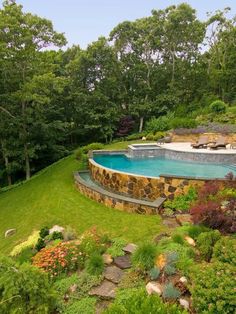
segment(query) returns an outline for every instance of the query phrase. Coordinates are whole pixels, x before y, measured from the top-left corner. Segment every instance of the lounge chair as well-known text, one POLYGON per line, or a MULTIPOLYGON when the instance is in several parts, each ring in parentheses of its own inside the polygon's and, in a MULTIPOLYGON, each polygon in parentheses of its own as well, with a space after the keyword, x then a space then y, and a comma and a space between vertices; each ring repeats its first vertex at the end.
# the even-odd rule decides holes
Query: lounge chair
POLYGON ((201 136, 198 141, 199 142, 193 143, 191 144, 192 148, 207 148, 208 143, 209 145, 209 140, 207 136, 201 136))
POLYGON ((210 149, 211 149, 225 148, 226 150, 226 146, 228 143, 226 141, 225 137, 221 136, 220 136, 214 144, 209 145, 210 149))

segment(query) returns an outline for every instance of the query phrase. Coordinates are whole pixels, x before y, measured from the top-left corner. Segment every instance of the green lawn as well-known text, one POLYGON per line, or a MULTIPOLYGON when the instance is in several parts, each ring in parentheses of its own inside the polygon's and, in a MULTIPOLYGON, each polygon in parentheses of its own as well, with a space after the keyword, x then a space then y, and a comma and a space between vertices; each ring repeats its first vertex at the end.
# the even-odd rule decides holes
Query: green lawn
MULTIPOLYGON (((49 167, 42 173, 28 182, 9 191, 0 194, 0 252, 5 253, 9 253, 16 244, 24 240, 31 234, 33 230, 37 230, 46 225, 51 226, 56 223, 63 226, 70 225, 80 233, 92 226, 97 226, 99 230, 107 231, 113 236, 122 236, 129 241, 140 242, 151 238, 164 229, 159 216, 143 216, 136 214, 131 214, 108 208, 89 199, 80 194, 74 187, 73 176, 73 172, 79 169, 80 165, 73 155, 49 167), (4 239, 4 232, 10 228, 16 228, 17 232, 14 236, 4 239)), ((106 147, 111 148, 119 149, 127 147, 127 142, 119 142, 106 147)))

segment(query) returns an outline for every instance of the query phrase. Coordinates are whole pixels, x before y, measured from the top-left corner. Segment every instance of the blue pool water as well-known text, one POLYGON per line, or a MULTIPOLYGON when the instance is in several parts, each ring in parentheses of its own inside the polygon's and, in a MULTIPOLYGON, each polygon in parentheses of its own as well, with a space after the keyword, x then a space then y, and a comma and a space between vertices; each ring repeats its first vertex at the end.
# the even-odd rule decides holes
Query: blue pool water
POLYGON ((202 163, 173 160, 167 159, 163 157, 148 158, 144 158, 140 159, 129 158, 124 155, 95 155, 94 160, 99 164, 105 167, 124 172, 135 174, 148 176, 157 177, 161 174, 166 174, 180 176, 187 176, 203 178, 224 178, 227 173, 232 172, 236 175, 236 167, 229 165, 202 163))

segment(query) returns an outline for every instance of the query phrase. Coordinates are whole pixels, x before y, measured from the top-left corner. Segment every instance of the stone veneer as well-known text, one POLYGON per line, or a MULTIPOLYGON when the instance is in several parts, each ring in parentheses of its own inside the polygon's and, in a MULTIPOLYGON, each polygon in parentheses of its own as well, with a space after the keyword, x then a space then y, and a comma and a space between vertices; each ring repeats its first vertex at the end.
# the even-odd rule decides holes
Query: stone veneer
POLYGON ((109 195, 109 192, 103 193, 97 189, 92 188, 86 185, 86 183, 81 181, 78 176, 75 175, 75 184, 77 189, 84 195, 98 202, 103 204, 108 207, 113 208, 131 213, 146 214, 150 215, 159 213, 158 207, 153 204, 146 205, 141 202, 138 202, 134 200, 126 200, 109 195))
MULTIPOLYGON (((190 186, 201 186, 205 182, 210 180, 205 179, 201 179, 170 176, 168 175, 157 177, 148 177, 130 174, 121 172, 106 168, 98 164, 91 158, 89 160, 89 166, 92 179, 97 182, 101 185, 106 189, 112 191, 138 199, 149 200, 155 200, 159 197, 165 197, 163 198, 173 199, 175 195, 179 194, 186 193, 190 186)), ((218 181, 225 181, 223 179, 218 181)))

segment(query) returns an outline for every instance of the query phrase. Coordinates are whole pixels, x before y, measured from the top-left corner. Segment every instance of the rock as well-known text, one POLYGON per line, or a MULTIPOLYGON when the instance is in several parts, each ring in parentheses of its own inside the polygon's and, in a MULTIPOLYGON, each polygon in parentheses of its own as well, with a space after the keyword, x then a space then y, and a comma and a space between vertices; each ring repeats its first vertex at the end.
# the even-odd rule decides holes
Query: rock
POLYGON ((142 137, 142 141, 146 141, 146 137, 142 137))
POLYGON ((189 301, 185 300, 187 299, 180 298, 179 301, 180 305, 185 309, 188 310, 190 306, 189 301))
POLYGON ((152 282, 148 282, 148 284, 146 286, 146 290, 149 295, 154 294, 158 294, 160 297, 163 291, 162 287, 159 283, 151 281, 152 282))
POLYGON ((54 232, 59 232, 63 233, 65 229, 62 227, 58 225, 54 225, 50 230, 49 228, 49 234, 52 234, 54 232))
POLYGON ((179 224, 182 225, 189 224, 193 224, 192 219, 190 214, 178 214, 180 215, 176 215, 176 219, 179 224))
POLYGON ((130 255, 129 257, 129 255, 125 255, 123 256, 115 257, 114 260, 115 265, 122 269, 126 269, 131 267, 130 255))
POLYGON ((114 283, 119 283, 121 280, 124 274, 124 271, 119 268, 116 266, 110 266, 106 268, 104 273, 104 277, 108 280, 113 282, 114 283))
POLYGON ((163 220, 163 224, 167 226, 169 228, 174 228, 179 227, 179 225, 176 220, 175 218, 166 218, 163 220))
POLYGON ((104 253, 102 256, 103 258, 103 260, 106 265, 110 265, 113 261, 113 259, 111 255, 109 254, 104 253))
POLYGON ((107 280, 104 280, 100 285, 91 289, 89 293, 90 296, 97 296, 103 299, 114 299, 115 297, 115 293, 116 285, 113 283, 107 280))
POLYGON ((133 254, 137 248, 137 245, 133 244, 134 243, 130 243, 126 245, 123 249, 124 252, 128 253, 133 254))
POLYGON ((5 233, 5 238, 9 237, 15 234, 16 233, 16 229, 8 229, 5 233))
POLYGON ((187 279, 185 276, 183 276, 178 280, 183 283, 187 283, 188 280, 187 279))
POLYGON ((190 238, 192 237, 186 236, 185 235, 185 240, 192 246, 196 246, 196 244, 194 240, 195 239, 190 238))

